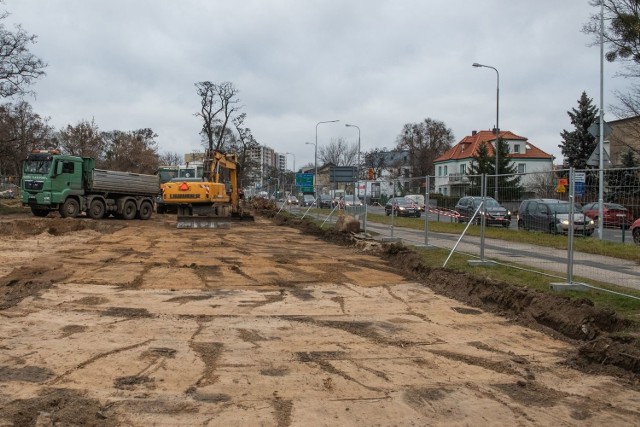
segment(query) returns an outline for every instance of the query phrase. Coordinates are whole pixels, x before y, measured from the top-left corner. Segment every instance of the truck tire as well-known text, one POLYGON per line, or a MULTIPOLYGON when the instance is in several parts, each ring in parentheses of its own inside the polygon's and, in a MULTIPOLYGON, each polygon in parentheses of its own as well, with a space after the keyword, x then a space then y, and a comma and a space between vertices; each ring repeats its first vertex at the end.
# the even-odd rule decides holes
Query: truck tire
POLYGON ((32 207, 31 210, 34 216, 41 217, 46 217, 49 213, 50 211, 47 209, 40 209, 32 207))
POLYGON ((122 218, 126 220, 131 220, 135 218, 137 213, 137 208, 136 203, 132 200, 128 200, 124 203, 122 211, 122 218))
POLYGON ((143 220, 147 220, 151 218, 153 210, 153 207, 151 203, 146 201, 143 201, 140 206, 140 209, 137 215, 139 219, 143 220))
POLYGON ((77 200, 72 198, 68 198, 59 209, 60 215, 64 218, 74 218, 78 216, 80 211, 79 204, 77 200))
POLYGON ((99 199, 93 199, 90 204, 89 209, 87 212, 88 216, 93 219, 102 219, 105 215, 106 208, 104 203, 99 199))

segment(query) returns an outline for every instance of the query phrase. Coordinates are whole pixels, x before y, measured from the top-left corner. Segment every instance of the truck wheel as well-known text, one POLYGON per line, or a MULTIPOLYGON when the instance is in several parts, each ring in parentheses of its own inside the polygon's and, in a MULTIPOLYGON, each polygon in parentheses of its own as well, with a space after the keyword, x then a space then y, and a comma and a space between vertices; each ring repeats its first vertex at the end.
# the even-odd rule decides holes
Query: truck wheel
POLYGON ((74 218, 78 216, 80 210, 78 201, 72 198, 68 198, 59 209, 60 215, 64 218, 74 218))
POLYGON ((31 210, 34 216, 41 217, 45 217, 48 215, 50 211, 47 209, 43 209, 33 208, 32 206, 31 210))
POLYGON ((122 214, 123 219, 127 220, 131 220, 135 218, 137 211, 137 207, 135 202, 131 200, 129 200, 125 202, 123 207, 122 214))
POLYGON ((104 216, 106 209, 106 208, 103 202, 99 199, 94 199, 90 204, 89 209, 87 213, 90 218, 95 219, 102 219, 104 216))
POLYGON ((147 220, 151 218, 153 210, 153 206, 148 202, 142 202, 138 214, 138 218, 142 220, 147 220))

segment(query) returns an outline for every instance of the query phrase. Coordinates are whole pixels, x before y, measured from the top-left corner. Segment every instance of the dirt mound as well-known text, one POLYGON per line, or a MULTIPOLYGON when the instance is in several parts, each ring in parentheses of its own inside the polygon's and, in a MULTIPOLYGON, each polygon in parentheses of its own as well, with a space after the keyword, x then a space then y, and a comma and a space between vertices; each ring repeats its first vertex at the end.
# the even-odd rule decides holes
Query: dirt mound
POLYGON ((277 215, 273 210, 262 210, 259 214, 272 219, 278 224, 294 227, 330 242, 342 245, 352 245, 375 253, 388 261, 391 266, 400 270, 408 277, 420 281, 438 293, 476 307, 505 316, 521 324, 546 331, 561 338, 575 340, 578 345, 575 358, 567 362, 575 367, 590 371, 605 371, 612 374, 623 375, 627 373, 640 374, 640 342, 635 338, 621 335, 632 326, 631 322, 617 316, 615 312, 596 308, 588 298, 575 299, 558 294, 529 289, 459 272, 426 266, 417 252, 401 244, 370 243, 359 239, 352 233, 324 230, 311 221, 277 215))
POLYGON ((17 219, 13 218, 8 221, 0 221, 0 235, 10 235, 14 238, 20 238, 46 233, 57 236, 84 230, 92 230, 104 233, 110 233, 124 226, 115 220, 106 220, 96 221, 91 219, 75 218, 38 218, 28 217, 17 219))
POLYGON ((38 295, 55 284, 64 280, 69 275, 60 269, 51 268, 48 266, 38 266, 36 267, 22 267, 14 270, 7 276, 0 278, 0 311, 15 306, 25 298, 38 295))
POLYGON ((98 401, 86 398, 80 392, 66 389, 51 389, 32 399, 21 399, 12 401, 0 408, 0 416, 4 419, 9 419, 17 426, 59 426, 115 426, 119 424, 115 418, 111 416, 111 412, 109 408, 101 406, 98 401))

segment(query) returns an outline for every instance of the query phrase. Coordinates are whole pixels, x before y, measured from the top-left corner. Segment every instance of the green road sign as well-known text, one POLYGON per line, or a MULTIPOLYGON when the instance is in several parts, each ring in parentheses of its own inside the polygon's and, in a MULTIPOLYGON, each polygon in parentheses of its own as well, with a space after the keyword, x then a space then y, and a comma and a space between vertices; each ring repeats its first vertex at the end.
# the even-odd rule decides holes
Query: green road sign
POLYGON ((296 173, 296 177, 295 179, 296 183, 296 187, 298 187, 302 193, 314 193, 314 174, 308 173, 296 173))

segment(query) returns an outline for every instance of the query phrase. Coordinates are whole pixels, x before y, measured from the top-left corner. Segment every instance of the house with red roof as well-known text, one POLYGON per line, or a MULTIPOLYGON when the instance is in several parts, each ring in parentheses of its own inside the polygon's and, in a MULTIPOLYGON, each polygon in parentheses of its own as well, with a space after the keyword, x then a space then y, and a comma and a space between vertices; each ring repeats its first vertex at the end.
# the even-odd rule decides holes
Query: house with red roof
MULTIPOLYGON (((473 131, 471 135, 465 137, 442 155, 434 160, 435 174, 435 191, 448 196, 465 196, 465 190, 470 184, 468 176, 473 158, 477 153, 479 147, 483 144, 487 146, 489 155, 493 155, 496 141, 496 136, 493 130, 483 130, 479 131, 473 131)), ((515 134, 510 131, 500 131, 500 138, 508 144, 509 150, 508 156, 512 163, 516 165, 518 174, 531 174, 535 172, 549 172, 553 170, 553 163, 554 157, 528 142, 527 138, 515 134)), ((529 175, 523 175, 522 184, 526 185, 529 175)))

